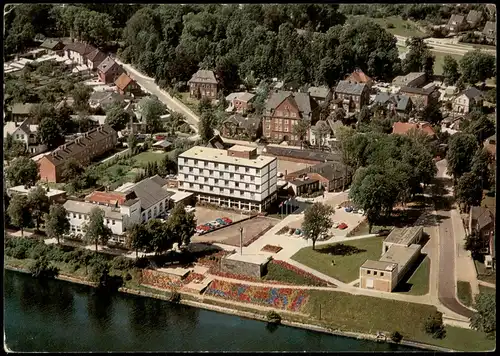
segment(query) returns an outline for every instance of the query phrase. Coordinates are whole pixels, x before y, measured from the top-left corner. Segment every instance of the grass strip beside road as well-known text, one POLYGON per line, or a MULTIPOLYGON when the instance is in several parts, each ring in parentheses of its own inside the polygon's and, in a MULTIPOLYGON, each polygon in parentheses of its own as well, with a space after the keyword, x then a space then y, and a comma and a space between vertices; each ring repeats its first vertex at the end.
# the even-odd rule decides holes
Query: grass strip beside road
POLYGON ((378 260, 381 256, 383 237, 375 237, 356 240, 343 243, 339 243, 316 246, 316 250, 312 250, 312 247, 305 247, 292 256, 292 259, 311 268, 343 282, 348 283, 358 279, 359 275, 359 268, 367 259, 378 260), (334 259, 335 265, 331 264, 334 259))
POLYGON ((457 294, 458 298, 463 304, 467 306, 471 306, 472 304, 472 294, 471 287, 469 282, 461 281, 457 281, 457 294))
POLYGON ((480 293, 489 294, 496 294, 496 289, 494 288, 488 287, 483 285, 479 285, 479 289, 480 293))
POLYGON ((428 256, 425 256, 412 275, 408 279, 405 284, 403 280, 402 282, 410 288, 406 291, 397 291, 401 293, 419 296, 422 295, 426 295, 429 291, 429 282, 430 264, 431 262, 428 256))

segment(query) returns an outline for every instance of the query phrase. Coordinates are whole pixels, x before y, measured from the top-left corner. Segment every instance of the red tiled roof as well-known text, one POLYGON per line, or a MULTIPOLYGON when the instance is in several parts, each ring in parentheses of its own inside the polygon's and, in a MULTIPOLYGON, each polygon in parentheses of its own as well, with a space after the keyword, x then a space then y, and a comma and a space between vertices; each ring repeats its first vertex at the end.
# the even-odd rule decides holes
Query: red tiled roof
POLYGON ((368 83, 372 81, 372 78, 371 78, 365 74, 362 70, 357 69, 346 79, 357 83, 368 83))
POLYGON ((133 82, 133 78, 132 80, 126 73, 123 73, 116 79, 115 84, 120 90, 125 90, 130 83, 133 82))
POLYGON ((411 123, 395 122, 393 125, 393 129, 392 133, 395 134, 406 134, 409 130, 414 129, 418 129, 426 133, 431 136, 432 136, 436 135, 431 125, 427 123, 421 123, 417 124, 415 123, 411 123))
POLYGON ((117 203, 118 201, 118 205, 120 205, 124 203, 126 199, 125 195, 117 192, 109 192, 95 191, 89 195, 85 197, 85 201, 95 203, 111 204, 113 205, 117 203))

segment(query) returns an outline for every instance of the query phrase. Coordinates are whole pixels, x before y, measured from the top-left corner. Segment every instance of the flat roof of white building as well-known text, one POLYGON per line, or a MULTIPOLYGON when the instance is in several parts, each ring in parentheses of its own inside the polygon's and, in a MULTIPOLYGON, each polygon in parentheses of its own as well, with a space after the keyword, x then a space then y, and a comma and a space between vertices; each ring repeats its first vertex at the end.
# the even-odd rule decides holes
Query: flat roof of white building
POLYGON ((81 214, 90 214, 90 212, 93 208, 97 207, 104 211, 105 217, 118 220, 122 220, 122 214, 114 208, 106 206, 94 204, 90 203, 71 200, 67 200, 63 205, 65 209, 69 212, 73 212, 81 214))
MULTIPOLYGON (((175 193, 169 198, 175 203, 176 203, 185 199, 193 195, 195 193, 189 192, 179 191, 175 191, 175 193)), ((174 192, 173 190, 166 189, 169 191, 170 191, 174 192)))
POLYGON ((269 164, 277 159, 276 157, 266 156, 259 156, 254 159, 250 159, 231 156, 228 156, 226 150, 200 146, 196 146, 179 155, 180 158, 196 159, 215 162, 219 163, 237 165, 247 166, 257 168, 262 168, 269 164))
MULTIPOLYGON (((32 187, 29 189, 27 189, 22 185, 19 186, 17 186, 9 188, 7 189, 11 192, 14 192, 22 194, 27 194, 36 187, 32 187)), ((47 197, 51 197, 59 195, 66 193, 65 191, 50 188, 46 193, 47 197)))
POLYGON ((391 246, 386 253, 383 254, 379 260, 380 262, 391 263, 397 263, 399 267, 399 271, 403 270, 404 268, 415 254, 419 252, 421 246, 417 244, 413 244, 408 247, 396 245, 391 246))
POLYGON ((250 152, 256 149, 254 148, 256 147, 251 147, 240 145, 235 145, 229 148, 229 149, 233 151, 246 152, 250 152))
POLYGON ((423 230, 423 226, 410 226, 412 227, 397 228, 397 227, 393 229, 384 241, 384 243, 390 243, 400 245, 408 246, 413 243, 415 236, 423 230))

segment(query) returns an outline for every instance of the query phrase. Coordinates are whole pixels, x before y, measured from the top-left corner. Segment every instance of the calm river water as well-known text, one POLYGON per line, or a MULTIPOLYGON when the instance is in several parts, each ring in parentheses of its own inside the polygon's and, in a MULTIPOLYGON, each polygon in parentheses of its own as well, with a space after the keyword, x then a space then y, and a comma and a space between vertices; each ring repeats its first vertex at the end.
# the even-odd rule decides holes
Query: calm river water
POLYGON ((175 305, 159 300, 123 294, 105 295, 90 287, 56 280, 43 282, 33 279, 29 275, 6 270, 4 276, 5 324, 6 346, 13 351, 50 351, 57 352, 88 351, 409 351, 414 349, 406 347, 347 338, 283 326, 269 328, 266 323, 181 305, 175 305))

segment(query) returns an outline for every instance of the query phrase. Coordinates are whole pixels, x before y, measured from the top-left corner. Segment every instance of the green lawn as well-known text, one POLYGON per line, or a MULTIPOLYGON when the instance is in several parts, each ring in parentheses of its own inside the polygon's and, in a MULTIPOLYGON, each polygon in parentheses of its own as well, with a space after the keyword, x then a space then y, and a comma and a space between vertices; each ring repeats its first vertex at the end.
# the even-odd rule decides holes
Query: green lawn
POLYGON ((168 153, 160 152, 146 151, 132 157, 135 160, 136 164, 135 166, 141 165, 145 165, 152 162, 160 162, 167 154, 168 153))
POLYGON ((477 277, 478 279, 489 283, 496 284, 496 272, 486 268, 483 262, 482 262, 475 260, 474 261, 478 275, 477 277))
POLYGON ((489 294, 496 294, 496 289, 494 288, 489 287, 481 285, 479 285, 479 289, 480 293, 489 294))
POLYGON ((457 281, 457 294, 458 298, 463 304, 467 306, 471 306, 472 304, 472 294, 471 287, 469 282, 461 281, 457 281))
POLYGON ((452 349, 467 351, 482 351, 494 349, 495 341, 487 339, 483 333, 471 330, 451 327, 446 327, 446 336, 443 340, 434 339, 424 331, 425 319, 437 309, 433 306, 358 295, 352 295, 340 292, 312 291, 305 310, 314 319, 318 320, 321 312, 321 322, 327 326, 336 329, 369 333, 384 332, 388 334, 395 331, 399 331, 405 339, 422 342, 452 349))
MULTIPOLYGON (((365 220, 362 222, 348 234, 348 237, 361 236, 370 234, 368 222, 365 220)), ((372 228, 371 234, 375 234, 382 230, 388 229, 388 230, 393 228, 395 226, 389 225, 385 226, 381 225, 373 225, 372 228)))
POLYGON ((408 294, 413 295, 426 295, 429 291, 429 282, 430 264, 430 260, 427 256, 423 256, 424 258, 410 277, 405 283, 403 280, 397 288, 396 292, 408 294))
POLYGON ((194 113, 199 114, 198 109, 199 100, 195 98, 190 97, 190 93, 188 92, 178 93, 178 97, 182 103, 183 103, 191 109, 194 113))
POLYGON ((396 35, 407 37, 420 37, 426 35, 424 32, 420 31, 416 25, 412 21, 404 20, 398 16, 393 16, 385 18, 369 18, 363 15, 356 15, 351 17, 361 18, 365 17, 378 24, 390 33, 396 35), (394 24, 394 28, 388 28, 387 26, 390 22, 393 26, 394 24))
POLYGON ((434 74, 440 75, 443 74, 443 70, 444 58, 447 55, 449 55, 458 61, 464 56, 454 54, 450 54, 446 53, 432 51, 432 53, 435 57, 434 70, 434 74))
POLYGON ((367 259, 378 260, 381 255, 383 237, 376 237, 351 241, 353 242, 340 243, 316 246, 316 250, 312 250, 312 247, 307 247, 298 251, 292 258, 294 260, 318 271, 346 283, 356 280, 359 276, 359 268, 367 259), (336 262, 332 266, 332 260, 336 262))
POLYGON ((295 272, 285 268, 275 263, 270 262, 267 266, 267 274, 262 278, 265 280, 271 280, 278 281, 300 285, 324 285, 324 284, 306 276, 302 276, 295 272))

